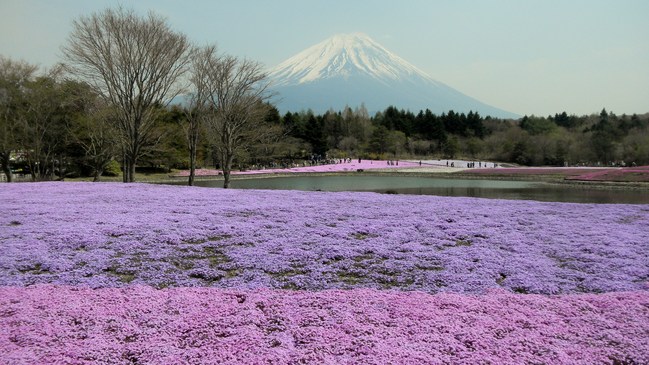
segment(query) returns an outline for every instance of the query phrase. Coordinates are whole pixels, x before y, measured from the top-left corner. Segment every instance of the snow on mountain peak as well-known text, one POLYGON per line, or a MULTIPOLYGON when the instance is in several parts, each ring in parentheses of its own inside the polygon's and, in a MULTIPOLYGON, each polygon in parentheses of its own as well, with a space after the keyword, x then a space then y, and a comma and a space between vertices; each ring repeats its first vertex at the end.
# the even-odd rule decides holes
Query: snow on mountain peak
POLYGON ((361 33, 336 35, 308 48, 288 59, 269 71, 272 90, 281 97, 276 106, 282 111, 311 110, 321 114, 330 109, 341 110, 346 106, 356 106, 364 104, 369 111, 376 112, 384 110, 389 104, 414 111, 428 109, 436 113, 443 113, 452 110, 459 112, 477 111, 481 114, 502 117, 516 117, 511 113, 485 104, 435 80, 403 59, 389 51, 366 35, 361 33))
POLYGON ((337 34, 301 52, 281 63, 269 72, 270 78, 274 80, 276 85, 293 85, 307 83, 322 79, 338 77, 347 78, 359 73, 367 75, 384 82, 412 77, 422 77, 434 82, 429 76, 406 61, 386 49, 363 33, 353 33, 351 34, 337 34))

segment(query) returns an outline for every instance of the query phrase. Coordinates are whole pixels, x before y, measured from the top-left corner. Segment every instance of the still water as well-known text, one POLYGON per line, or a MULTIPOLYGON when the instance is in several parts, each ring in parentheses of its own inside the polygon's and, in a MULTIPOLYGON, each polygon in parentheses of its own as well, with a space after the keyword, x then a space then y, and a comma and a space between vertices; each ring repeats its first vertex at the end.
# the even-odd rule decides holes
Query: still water
MULTIPOLYGON (((645 190, 628 190, 618 189, 614 190, 558 185, 539 182, 491 180, 441 179, 437 178, 421 177, 354 175, 340 175, 336 176, 306 176, 272 177, 231 180, 231 187, 237 189, 269 189, 319 191, 363 191, 383 193, 473 197, 566 202, 594 203, 649 204, 649 193, 645 190)), ((197 186, 221 188, 223 183, 221 179, 213 181, 196 181, 197 186)))

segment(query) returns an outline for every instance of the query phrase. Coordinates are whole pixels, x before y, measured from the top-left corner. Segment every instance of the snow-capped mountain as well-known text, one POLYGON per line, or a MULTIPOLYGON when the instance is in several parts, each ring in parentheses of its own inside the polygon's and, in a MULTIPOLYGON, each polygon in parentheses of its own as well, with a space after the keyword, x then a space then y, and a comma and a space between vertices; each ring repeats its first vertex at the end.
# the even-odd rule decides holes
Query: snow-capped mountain
POLYGON ((372 113, 383 110, 391 105, 416 112, 427 108, 438 114, 452 110, 459 112, 476 111, 485 116, 512 118, 517 116, 512 113, 487 105, 433 79, 428 75, 403 59, 386 49, 366 35, 357 33, 336 35, 301 52, 281 63, 269 71, 269 77, 272 83, 272 90, 277 92, 276 103, 281 112, 311 109, 318 114, 330 109, 341 110, 346 106, 356 107, 364 103, 367 109, 372 113))
POLYGON ((273 69, 270 76, 278 80, 278 85, 286 85, 312 82, 322 79, 337 77, 345 78, 358 73, 363 73, 370 77, 387 83, 397 80, 415 76, 429 79, 434 82, 429 76, 404 60, 386 49, 365 35, 356 33, 336 35, 303 51, 283 62, 273 69))

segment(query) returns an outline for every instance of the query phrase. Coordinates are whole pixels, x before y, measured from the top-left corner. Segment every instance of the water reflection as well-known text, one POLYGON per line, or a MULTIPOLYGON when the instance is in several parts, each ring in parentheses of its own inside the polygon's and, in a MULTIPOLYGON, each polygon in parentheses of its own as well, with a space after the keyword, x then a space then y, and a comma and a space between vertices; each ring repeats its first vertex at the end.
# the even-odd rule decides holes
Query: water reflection
MULTIPOLYGON (((231 186, 236 189, 270 189, 320 191, 366 191, 382 193, 472 197, 490 198, 589 203, 649 204, 649 195, 646 191, 638 190, 605 190, 582 187, 554 185, 545 183, 521 181, 444 179, 423 177, 383 176, 365 175, 275 177, 232 180, 231 186)), ((216 187, 222 187, 222 181, 198 181, 197 186, 216 187)))

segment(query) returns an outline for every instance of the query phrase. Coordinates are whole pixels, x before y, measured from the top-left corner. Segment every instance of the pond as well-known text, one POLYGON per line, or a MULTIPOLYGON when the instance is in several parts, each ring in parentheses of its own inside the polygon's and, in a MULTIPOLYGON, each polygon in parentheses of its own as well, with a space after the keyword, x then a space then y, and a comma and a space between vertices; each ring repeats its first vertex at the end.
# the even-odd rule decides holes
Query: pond
MULTIPOLYGON (((303 176, 293 176, 235 179, 231 181, 231 187, 237 189, 269 189, 319 191, 362 191, 383 193, 473 197, 546 201, 592 203, 649 204, 649 195, 646 190, 618 189, 600 189, 566 185, 559 185, 539 182, 495 180, 450 179, 426 177, 371 175, 303 176)), ((222 188, 223 180, 196 181, 197 186, 222 188)))

